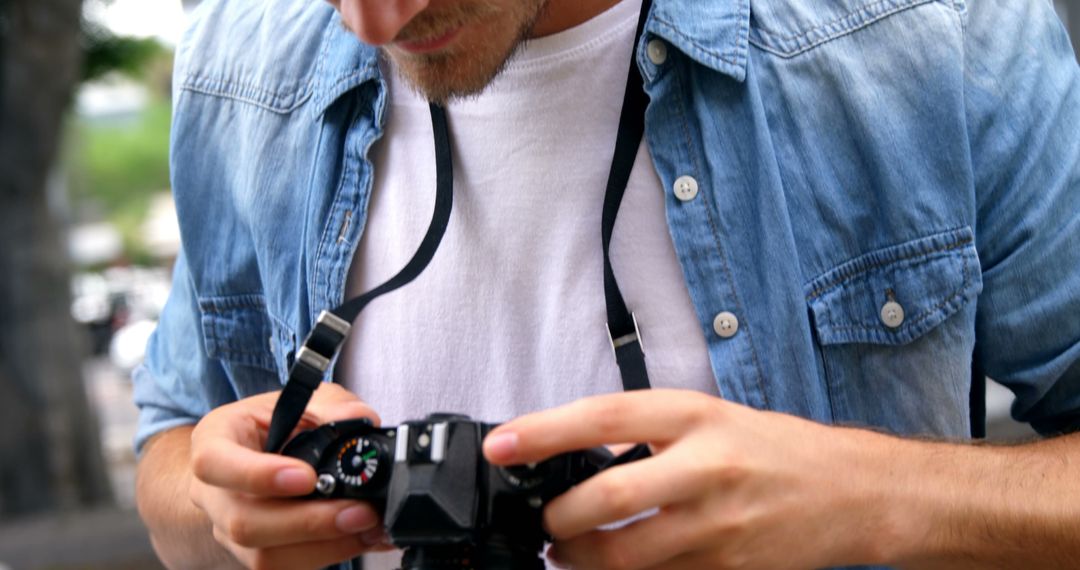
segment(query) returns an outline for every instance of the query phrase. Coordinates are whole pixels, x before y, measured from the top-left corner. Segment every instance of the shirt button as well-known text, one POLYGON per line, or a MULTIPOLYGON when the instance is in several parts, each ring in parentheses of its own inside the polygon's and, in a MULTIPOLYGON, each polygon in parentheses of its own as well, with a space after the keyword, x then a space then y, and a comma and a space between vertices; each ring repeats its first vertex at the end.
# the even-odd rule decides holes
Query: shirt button
POLYGON ((666 43, 658 39, 653 39, 647 43, 646 49, 649 60, 655 65, 659 66, 665 64, 667 57, 667 48, 666 43))
POLYGON ((900 304, 894 301, 890 301, 885 303, 881 309, 880 318, 886 327, 895 329, 899 327, 903 324, 905 317, 904 309, 900 304))
POLYGON ((722 338, 727 339, 736 335, 739 327, 739 323, 738 319, 733 313, 724 311, 716 316, 713 323, 714 331, 722 338))
POLYGON ((675 181, 673 188, 675 196, 681 201, 686 202, 692 200, 697 196, 699 189, 698 183, 693 177, 687 176, 682 176, 675 181))

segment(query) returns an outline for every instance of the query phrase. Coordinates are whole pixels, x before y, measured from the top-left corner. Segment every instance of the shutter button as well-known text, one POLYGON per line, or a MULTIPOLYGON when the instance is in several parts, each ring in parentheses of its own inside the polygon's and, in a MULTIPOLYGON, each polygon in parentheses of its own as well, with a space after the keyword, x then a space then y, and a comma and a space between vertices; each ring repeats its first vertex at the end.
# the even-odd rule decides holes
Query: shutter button
POLYGON ((722 312, 715 317, 713 324, 715 332, 722 338, 727 339, 731 338, 737 334, 739 326, 738 318, 732 312, 722 312))
POLYGON ((649 60, 655 65, 659 66, 664 64, 667 58, 667 46, 662 40, 654 39, 647 43, 646 50, 649 60))
POLYGON ((905 317, 904 309, 900 304, 895 301, 888 301, 881 307, 880 318, 886 327, 894 329, 899 327, 903 324, 905 317))

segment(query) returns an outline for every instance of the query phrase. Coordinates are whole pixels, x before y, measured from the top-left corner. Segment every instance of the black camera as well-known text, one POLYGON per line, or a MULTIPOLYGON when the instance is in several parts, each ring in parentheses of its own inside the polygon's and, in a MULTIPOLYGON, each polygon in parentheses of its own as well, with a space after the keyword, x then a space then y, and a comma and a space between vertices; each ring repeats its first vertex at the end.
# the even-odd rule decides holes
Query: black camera
POLYGON ((433 414, 422 420, 406 422, 396 427, 376 428, 366 419, 330 423, 295 436, 281 452, 309 463, 317 471, 318 483, 312 498, 344 498, 368 501, 381 513, 389 540, 404 551, 402 569, 485 568, 544 569, 540 555, 547 537, 542 527, 542 508, 545 503, 602 470, 647 455, 648 447, 640 446, 615 458, 605 447, 562 454, 537 464, 509 467, 491 466, 482 455, 482 440, 496 425, 477 422, 461 415, 433 414))

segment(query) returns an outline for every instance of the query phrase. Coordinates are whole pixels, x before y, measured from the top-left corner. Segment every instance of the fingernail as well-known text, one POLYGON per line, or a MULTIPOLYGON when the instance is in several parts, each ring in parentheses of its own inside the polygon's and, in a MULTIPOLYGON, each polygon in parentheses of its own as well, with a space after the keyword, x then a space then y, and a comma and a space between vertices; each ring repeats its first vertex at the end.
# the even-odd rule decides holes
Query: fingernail
POLYGON ((279 471, 275 476, 274 483, 276 488, 285 493, 294 494, 302 494, 311 492, 313 485, 311 474, 307 471, 299 468, 286 468, 279 471))
POLYGON ((486 440, 484 446, 486 454, 491 458, 497 460, 508 460, 513 458, 516 452, 519 441, 517 433, 509 432, 489 436, 486 440))
POLYGON ((359 505, 344 509, 336 515, 335 521, 337 527, 341 532, 351 534, 358 533, 372 529, 378 521, 376 515, 370 507, 359 505))
POLYGON ((368 546, 376 546, 384 544, 387 544, 387 536, 385 532, 382 528, 376 528, 366 531, 360 535, 361 541, 368 546))

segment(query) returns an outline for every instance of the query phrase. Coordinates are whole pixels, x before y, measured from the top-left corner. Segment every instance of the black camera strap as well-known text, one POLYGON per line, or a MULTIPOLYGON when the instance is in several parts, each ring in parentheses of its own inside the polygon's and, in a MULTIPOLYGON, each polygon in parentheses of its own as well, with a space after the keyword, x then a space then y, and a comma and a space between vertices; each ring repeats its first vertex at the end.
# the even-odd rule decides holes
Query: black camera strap
MULTIPOLYGON (((279 451, 301 419, 308 403, 342 347, 354 320, 366 305, 376 298, 404 286, 420 275, 434 256, 446 231, 453 204, 453 172, 449 130, 445 110, 440 105, 430 104, 430 110, 434 135, 436 162, 436 198, 433 219, 418 250, 404 268, 388 281, 332 310, 321 313, 308 337, 298 351, 285 385, 273 412, 265 449, 269 452, 279 451)), ((604 265, 604 284, 609 336, 625 391, 650 388, 642 343, 635 316, 628 310, 612 270, 609 252, 614 225, 644 133, 645 113, 648 102, 639 70, 632 54, 625 91, 616 144, 604 200, 601 231, 604 265)), ((634 43, 634 54, 642 35, 651 0, 643 0, 634 43)))
POLYGON ((323 311, 317 319, 314 327, 296 354, 288 379, 275 406, 268 431, 265 451, 276 452, 283 447, 292 431, 300 421, 313 393, 318 387, 344 343, 354 320, 366 305, 376 298, 404 286, 420 275, 434 256, 447 228, 453 204, 453 168, 448 126, 445 109, 432 103, 430 108, 434 137, 436 160, 436 190, 435 209, 431 223, 416 253, 401 271, 386 282, 330 311, 323 311))
POLYGON ((628 309, 618 286, 611 264, 609 250, 616 219, 644 133, 645 117, 648 101, 636 60, 636 50, 642 36, 652 0, 643 0, 633 44, 615 148, 603 205, 601 230, 604 265, 604 285, 609 336, 625 390, 649 389, 650 385, 645 364, 644 349, 636 318, 628 309))

